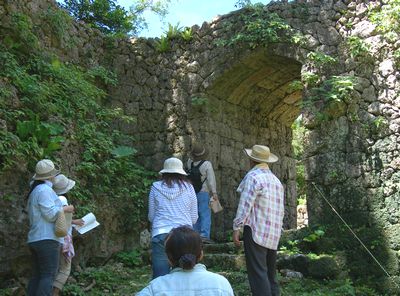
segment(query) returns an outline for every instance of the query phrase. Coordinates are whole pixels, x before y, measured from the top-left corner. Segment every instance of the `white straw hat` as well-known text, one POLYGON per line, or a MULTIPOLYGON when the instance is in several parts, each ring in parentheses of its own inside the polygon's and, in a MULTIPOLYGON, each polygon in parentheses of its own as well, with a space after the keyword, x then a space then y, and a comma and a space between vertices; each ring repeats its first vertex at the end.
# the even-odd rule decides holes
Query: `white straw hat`
POLYGON ((59 175, 57 175, 54 179, 53 185, 53 189, 57 194, 58 195, 64 194, 66 193, 74 187, 76 182, 72 180, 67 178, 65 175, 61 174, 59 175))
POLYGON ((272 163, 278 161, 278 157, 272 153, 270 151, 269 147, 261 145, 255 145, 250 149, 244 149, 245 152, 249 158, 257 162, 263 162, 272 163))
POLYGON ((56 170, 54 163, 50 160, 46 159, 42 159, 44 160, 41 160, 36 164, 35 173, 33 177, 34 180, 45 180, 50 179, 54 177, 60 173, 60 172, 57 168, 56 170))
POLYGON ((183 175, 187 175, 183 168, 183 164, 182 161, 177 158, 171 157, 173 158, 169 158, 164 161, 164 165, 163 169, 159 172, 160 174, 167 173, 175 173, 183 175))

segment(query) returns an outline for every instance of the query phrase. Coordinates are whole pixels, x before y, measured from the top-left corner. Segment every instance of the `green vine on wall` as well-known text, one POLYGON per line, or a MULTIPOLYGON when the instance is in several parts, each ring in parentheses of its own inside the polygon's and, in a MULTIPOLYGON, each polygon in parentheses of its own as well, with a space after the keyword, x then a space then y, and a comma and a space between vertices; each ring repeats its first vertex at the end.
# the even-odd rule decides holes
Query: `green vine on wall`
MULTIPOLYGON (((386 0, 381 7, 376 5, 374 8, 371 4, 369 11, 369 18, 376 26, 376 30, 380 33, 382 33, 384 38, 391 43, 395 43, 398 39, 400 31, 400 0, 386 0)), ((394 49, 393 55, 396 60, 396 64, 400 64, 400 48, 394 49)))
POLYGON ((299 34, 282 18, 278 14, 269 12, 264 10, 264 4, 255 4, 253 5, 247 5, 246 9, 250 11, 250 14, 242 14, 241 19, 243 26, 241 30, 229 40, 220 40, 216 41, 217 45, 224 46, 232 46, 238 44, 245 44, 253 49, 259 46, 266 46, 273 43, 284 42, 295 43, 299 43, 303 42, 303 38, 301 34, 299 34))
POLYGON ((33 26, 28 17, 21 14, 14 14, 10 27, 15 28, 11 32, 0 26, 0 40, 7 40, 0 45, 0 116, 1 120, 0 139, 0 174, 4 174, 11 168, 23 162, 32 171, 37 160, 46 157, 59 161, 64 149, 68 149, 64 153, 75 153, 79 164, 74 171, 78 184, 72 195, 81 213, 95 208, 97 198, 102 197, 123 203, 122 221, 127 229, 144 219, 145 197, 154 176, 135 162, 135 149, 131 146, 134 141, 133 137, 113 128, 111 124, 116 121, 133 122, 134 118, 124 115, 121 109, 106 107, 108 99, 106 88, 117 84, 116 75, 101 66, 86 68, 62 62, 55 56, 39 48, 33 26), (34 46, 28 40, 35 41, 34 46))

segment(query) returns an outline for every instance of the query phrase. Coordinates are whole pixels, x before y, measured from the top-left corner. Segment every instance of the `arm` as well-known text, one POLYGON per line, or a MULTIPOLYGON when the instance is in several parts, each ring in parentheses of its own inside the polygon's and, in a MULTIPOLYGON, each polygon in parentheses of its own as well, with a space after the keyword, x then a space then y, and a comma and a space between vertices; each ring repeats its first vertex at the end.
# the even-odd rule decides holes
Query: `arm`
POLYGON ((62 210, 62 206, 57 206, 54 201, 53 193, 49 187, 50 190, 41 190, 38 197, 38 203, 39 209, 41 213, 45 220, 49 222, 53 222, 55 221, 57 217, 59 212, 62 210))
POLYGON ((217 196, 216 191, 216 180, 215 175, 211 162, 208 162, 209 164, 206 169, 206 180, 208 187, 211 191, 210 193, 213 197, 216 196, 217 196))
POLYGON ((239 230, 243 228, 245 222, 249 216, 254 204, 256 197, 256 180, 251 177, 247 177, 244 181, 244 185, 241 194, 239 204, 237 210, 236 216, 233 222, 233 230, 239 230))
POLYGON ((155 191, 154 186, 152 186, 150 192, 149 196, 148 209, 149 210, 148 215, 148 220, 152 223, 154 219, 155 211, 155 191))
POLYGON ((190 190, 191 206, 191 215, 192 225, 193 225, 197 222, 198 218, 198 212, 197 197, 193 187, 190 183, 189 185, 190 190))

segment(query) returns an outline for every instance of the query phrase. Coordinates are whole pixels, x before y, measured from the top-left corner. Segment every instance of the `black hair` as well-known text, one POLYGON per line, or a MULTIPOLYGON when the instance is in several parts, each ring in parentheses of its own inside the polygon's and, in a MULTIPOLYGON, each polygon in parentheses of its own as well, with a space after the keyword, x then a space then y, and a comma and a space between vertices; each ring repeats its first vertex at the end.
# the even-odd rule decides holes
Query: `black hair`
POLYGON ((26 200, 28 200, 30 195, 32 192, 38 185, 43 184, 46 182, 42 180, 33 180, 35 181, 31 184, 30 189, 26 197, 26 200))
POLYGON ((172 229, 167 238, 165 244, 165 250, 169 260, 173 267, 180 267, 186 270, 194 269, 193 268, 197 262, 198 263, 201 258, 202 254, 202 241, 200 235, 196 232, 189 226, 182 226, 172 229))

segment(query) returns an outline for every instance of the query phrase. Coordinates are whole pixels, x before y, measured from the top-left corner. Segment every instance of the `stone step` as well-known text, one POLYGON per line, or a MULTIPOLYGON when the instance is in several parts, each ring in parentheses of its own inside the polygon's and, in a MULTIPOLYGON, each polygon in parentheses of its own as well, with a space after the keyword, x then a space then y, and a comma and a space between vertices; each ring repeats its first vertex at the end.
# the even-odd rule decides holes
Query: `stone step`
POLYGON ((202 261, 207 267, 208 268, 215 268, 221 270, 230 270, 237 271, 245 269, 246 265, 245 264, 245 258, 243 254, 226 254, 222 253, 218 254, 212 254, 214 253, 206 254, 205 252, 205 254, 202 261))
POLYGON ((243 245, 241 241, 241 247, 236 247, 233 242, 226 242, 228 243, 223 243, 205 244, 203 245, 203 249, 205 254, 228 253, 226 254, 243 254, 243 245))
MULTIPOLYGON (((318 279, 334 279, 346 276, 345 264, 346 260, 345 256, 341 253, 326 255, 309 255, 309 256, 302 254, 286 254, 282 252, 278 252, 277 263, 278 270, 286 271, 289 270, 298 272, 307 277, 318 279)), ((217 244, 209 244, 204 246, 204 257, 202 261, 208 268, 229 271, 242 271, 246 269, 245 258, 242 244, 239 248, 235 247, 233 243, 221 243, 217 244)))

